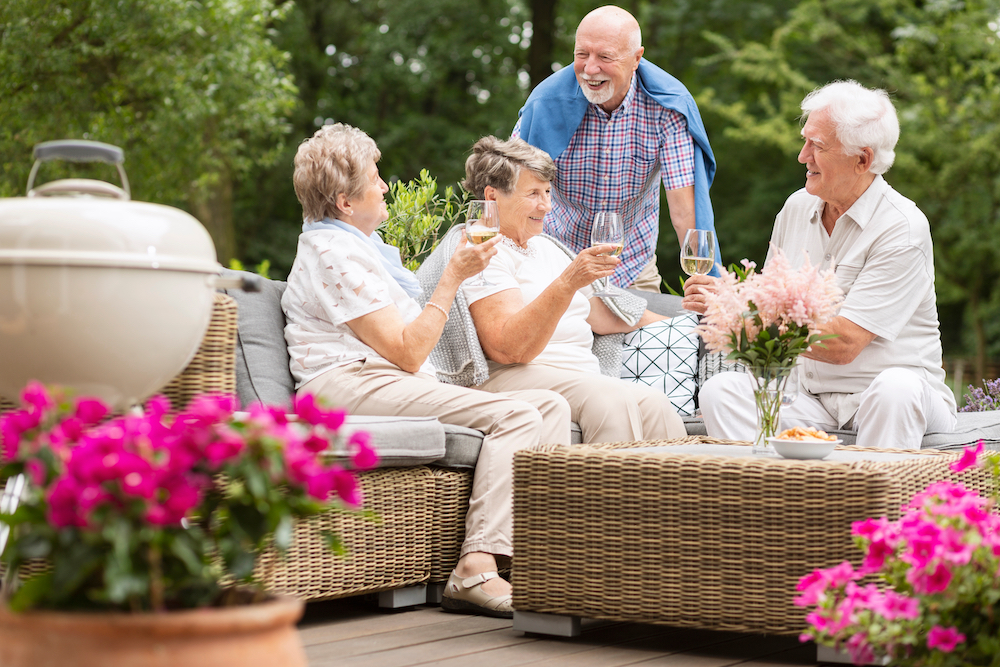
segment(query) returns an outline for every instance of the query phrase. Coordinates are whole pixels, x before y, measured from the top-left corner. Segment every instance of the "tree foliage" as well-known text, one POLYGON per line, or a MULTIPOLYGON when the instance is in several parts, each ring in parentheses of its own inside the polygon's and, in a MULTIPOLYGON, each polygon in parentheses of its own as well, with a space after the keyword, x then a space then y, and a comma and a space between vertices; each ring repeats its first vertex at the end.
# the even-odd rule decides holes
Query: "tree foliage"
POLYGON ((217 205, 233 178, 239 178, 253 166, 274 159, 289 128, 286 116, 295 103, 296 90, 287 72, 287 55, 276 48, 267 36, 284 12, 267 0, 3 0, 0 11, 0 196, 23 194, 34 144, 51 139, 82 138, 107 142, 124 148, 134 198, 176 205, 192 210, 213 231, 217 245, 231 245, 231 219, 206 219, 206 212, 226 210, 217 205))

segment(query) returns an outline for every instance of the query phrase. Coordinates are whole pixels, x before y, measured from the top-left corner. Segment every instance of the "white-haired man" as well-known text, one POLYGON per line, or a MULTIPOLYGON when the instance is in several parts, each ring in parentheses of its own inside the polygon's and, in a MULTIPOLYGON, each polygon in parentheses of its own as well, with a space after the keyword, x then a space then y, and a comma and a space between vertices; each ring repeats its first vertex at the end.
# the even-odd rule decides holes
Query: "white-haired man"
MULTIPOLYGON (((881 175, 893 164, 900 129, 895 109, 885 91, 866 88, 853 81, 838 81, 811 92, 800 104, 806 120, 801 132, 804 143, 797 160, 806 166, 806 186, 790 196, 777 217, 770 241, 783 250, 793 266, 801 265, 807 255, 812 264, 833 270, 846 296, 838 316, 824 327, 823 333, 837 335, 804 354, 798 368, 800 394, 794 403, 782 409, 783 426, 810 426, 823 429, 856 428, 859 446, 918 449, 925 433, 954 431, 957 405, 945 381, 934 285, 933 249, 928 221, 914 203, 894 191, 881 175)), ((700 391, 700 402, 710 436, 750 440, 756 423, 749 378, 733 372, 713 376, 700 391)), ((712 278, 695 277, 686 283, 684 306, 703 313, 712 278)))
POLYGON ((659 227, 659 182, 664 184, 671 220, 680 243, 690 228, 715 229, 709 191, 715 172, 715 162, 697 105, 685 87, 671 75, 642 58, 641 32, 637 19, 620 7, 606 6, 591 11, 579 24, 576 34, 573 68, 563 68, 538 85, 526 101, 512 134, 548 152, 558 167, 552 190, 553 209, 545 218, 544 229, 578 253, 591 245, 590 234, 595 211, 620 211, 627 235, 621 261, 611 279, 617 285, 659 292, 661 283, 655 256, 659 227))

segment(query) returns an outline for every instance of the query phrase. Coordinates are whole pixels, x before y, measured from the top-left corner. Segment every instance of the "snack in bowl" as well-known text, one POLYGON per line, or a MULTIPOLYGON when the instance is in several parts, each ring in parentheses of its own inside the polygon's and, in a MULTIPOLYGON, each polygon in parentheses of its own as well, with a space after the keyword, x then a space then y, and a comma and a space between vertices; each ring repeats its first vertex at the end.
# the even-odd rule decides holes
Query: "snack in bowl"
POLYGON ((786 429, 777 434, 776 438, 782 440, 805 441, 811 440, 830 441, 836 441, 837 438, 828 434, 824 431, 810 427, 795 427, 786 429))
POLYGON ((777 436, 767 439, 781 457, 791 459, 822 459, 827 457, 841 440, 822 431, 811 427, 795 427, 781 431, 777 436))

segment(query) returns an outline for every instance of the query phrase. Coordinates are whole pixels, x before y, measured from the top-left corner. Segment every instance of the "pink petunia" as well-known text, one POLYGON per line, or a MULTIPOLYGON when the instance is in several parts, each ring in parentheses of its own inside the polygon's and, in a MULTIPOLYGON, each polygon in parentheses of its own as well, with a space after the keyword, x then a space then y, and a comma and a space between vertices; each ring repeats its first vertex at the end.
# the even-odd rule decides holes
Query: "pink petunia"
POLYGON ((953 652, 957 645, 965 641, 966 636, 958 631, 956 627, 943 627, 935 624, 928 633, 927 642, 928 648, 940 650, 947 653, 953 652))
POLYGON ((981 439, 975 447, 966 447, 963 452, 960 458, 949 466, 952 471, 957 473, 976 466, 979 458, 982 454, 984 450, 984 444, 981 439))

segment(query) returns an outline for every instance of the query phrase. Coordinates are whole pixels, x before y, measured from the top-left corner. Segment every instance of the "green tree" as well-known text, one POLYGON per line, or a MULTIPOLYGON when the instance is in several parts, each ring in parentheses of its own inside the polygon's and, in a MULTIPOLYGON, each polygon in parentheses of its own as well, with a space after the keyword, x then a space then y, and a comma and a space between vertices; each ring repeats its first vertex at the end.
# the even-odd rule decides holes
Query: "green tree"
MULTIPOLYGON (((367 131, 382 151, 380 169, 386 181, 415 179, 424 168, 442 185, 458 183, 464 175, 464 161, 473 143, 483 135, 508 136, 527 91, 529 78, 525 66, 531 35, 529 16, 520 2, 503 0, 298 0, 280 29, 276 44, 292 53, 291 68, 300 91, 301 105, 293 120, 295 143, 310 136, 324 123, 343 122, 367 131)), ((293 145, 274 166, 257 170, 241 184, 237 216, 241 223, 239 257, 250 264, 270 257, 278 274, 289 269, 295 250, 295 239, 301 228, 301 210, 291 186, 293 145)))
MULTIPOLYGON (((31 162, 31 146, 44 140, 82 137, 122 146, 135 198, 180 206, 195 214, 212 233, 221 260, 227 262, 233 250, 232 183, 254 166, 274 159, 289 128, 287 116, 295 104, 295 88, 287 72, 287 57, 268 38, 285 11, 268 0, 4 0, 0 12, 0 195, 22 194, 31 162)), ((40 176, 57 173, 59 167, 45 168, 40 176)))

